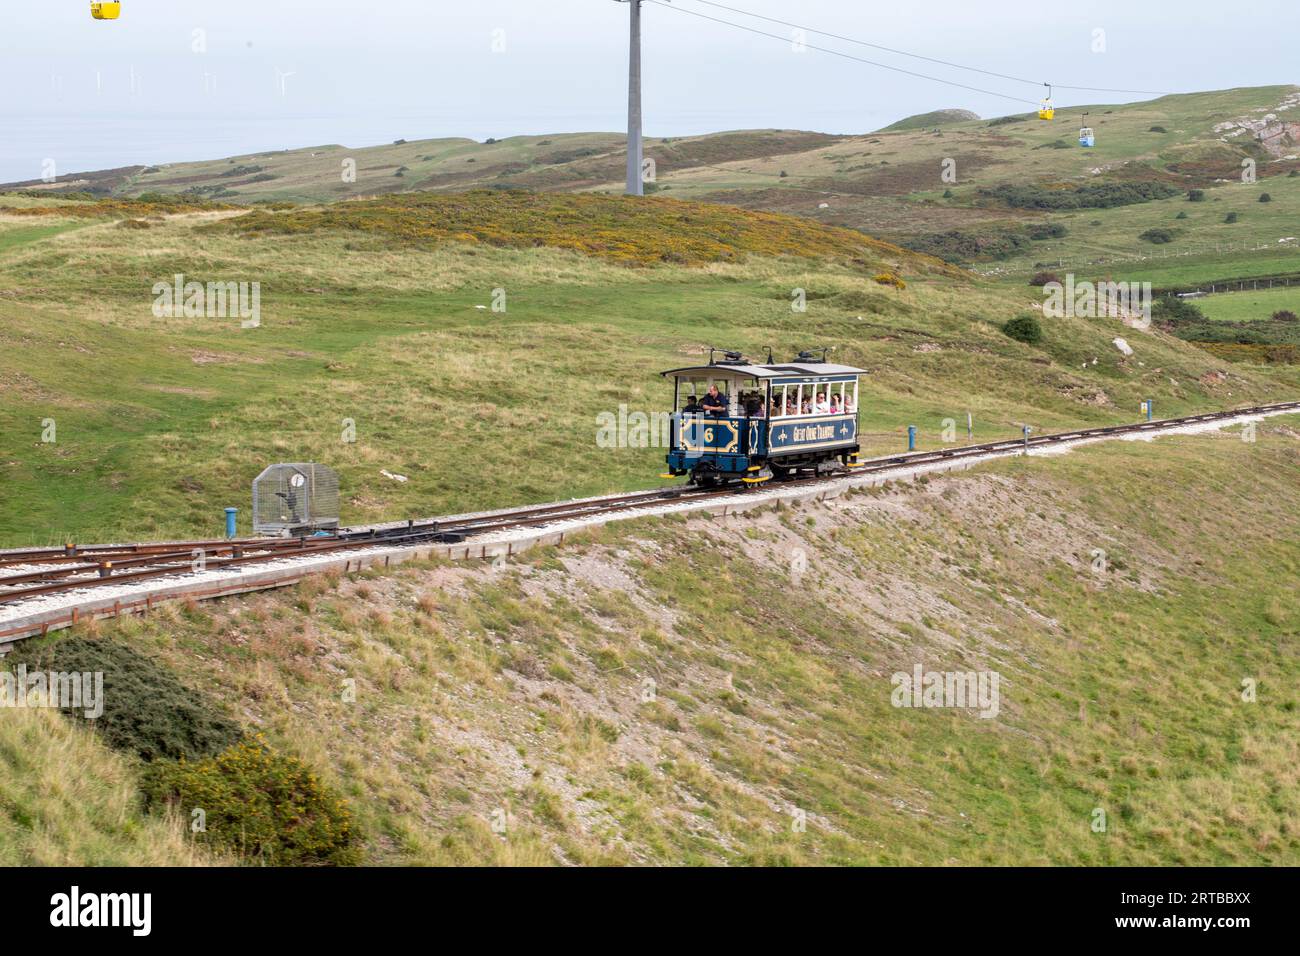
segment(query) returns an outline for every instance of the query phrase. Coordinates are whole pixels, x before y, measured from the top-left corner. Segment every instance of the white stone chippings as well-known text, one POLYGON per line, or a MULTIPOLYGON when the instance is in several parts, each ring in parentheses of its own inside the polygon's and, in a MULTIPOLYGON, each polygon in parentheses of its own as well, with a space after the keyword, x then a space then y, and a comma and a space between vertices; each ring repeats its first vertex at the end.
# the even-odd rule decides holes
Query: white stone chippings
POLYGON ((38 615, 79 606, 87 601, 134 601, 159 590, 180 585, 218 585, 246 580, 260 574, 279 570, 298 569, 305 571, 342 561, 364 557, 381 561, 384 556, 409 551, 409 547, 352 549, 307 557, 278 559, 235 568, 206 570, 202 572, 185 571, 149 579, 126 582, 120 585, 105 585, 78 592, 61 592, 27 599, 15 604, 0 604, 0 624, 32 615, 38 615))
MULTIPOLYGON (((792 487, 778 484, 723 500, 715 498, 670 500, 661 505, 564 518, 545 524, 477 535, 458 545, 424 543, 352 549, 307 557, 279 559, 236 568, 189 572, 120 585, 96 587, 89 592, 55 594, 0 607, 0 624, 80 606, 85 601, 141 600, 148 594, 170 587, 201 583, 211 586, 237 582, 278 570, 294 570, 306 573, 344 561, 365 560, 367 565, 382 564, 385 557, 407 558, 416 552, 492 557, 522 550, 514 545, 574 532, 619 520, 727 508, 728 513, 745 511, 780 501, 835 497, 849 489, 915 479, 923 475, 967 468, 974 464, 1026 453, 1018 447, 889 470, 886 474, 869 472, 792 487)), ((1127 434, 1083 437, 1028 449, 1031 456, 1046 457, 1065 454, 1073 448, 1115 438, 1131 441, 1148 441, 1163 435, 1204 433, 1284 414, 1298 414, 1294 408, 1270 411, 1127 434)), ((486 517, 521 510, 516 508, 437 518, 442 523, 486 517)), ((615 494, 570 501, 595 502, 623 497, 615 494)), ((405 521, 369 526, 378 529, 404 527, 405 521)))

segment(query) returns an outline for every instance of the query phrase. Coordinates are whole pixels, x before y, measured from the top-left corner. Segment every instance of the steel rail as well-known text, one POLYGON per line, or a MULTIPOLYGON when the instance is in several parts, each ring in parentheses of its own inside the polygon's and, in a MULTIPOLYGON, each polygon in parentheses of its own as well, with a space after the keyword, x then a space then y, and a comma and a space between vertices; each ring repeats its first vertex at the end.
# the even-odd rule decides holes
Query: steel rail
MULTIPOLYGON (((641 510, 685 500, 718 497, 742 497, 750 490, 728 486, 706 487, 686 486, 585 500, 553 503, 463 518, 415 520, 389 528, 347 531, 327 536, 282 539, 272 538, 77 548, 79 556, 105 558, 71 567, 0 577, 0 587, 37 581, 36 585, 0 592, 0 605, 61 592, 92 589, 160 577, 185 575, 184 565, 193 563, 195 550, 204 552, 204 568, 222 569, 345 551, 425 542, 454 543, 472 536, 627 510, 641 510), (110 554, 131 555, 122 560, 107 560, 110 554), (66 578, 50 582, 51 575, 66 578), (74 577, 94 573, 96 577, 74 577)), ((1144 422, 1090 428, 870 459, 845 472, 796 478, 781 482, 783 486, 847 479, 964 457, 1021 452, 1046 445, 1121 434, 1163 431, 1192 424, 1300 409, 1300 400, 1144 422)), ((69 561, 67 548, 56 557, 47 553, 49 560, 69 561)))

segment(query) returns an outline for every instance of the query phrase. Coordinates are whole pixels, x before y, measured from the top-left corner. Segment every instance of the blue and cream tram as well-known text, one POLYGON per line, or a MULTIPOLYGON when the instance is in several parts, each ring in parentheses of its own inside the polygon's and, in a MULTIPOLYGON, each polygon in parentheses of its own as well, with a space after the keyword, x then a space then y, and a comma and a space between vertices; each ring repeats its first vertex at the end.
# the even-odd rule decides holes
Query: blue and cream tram
POLYGON ((724 359, 701 366, 673 369, 660 374, 674 380, 674 410, 667 476, 689 475, 693 484, 710 484, 736 478, 755 485, 803 469, 827 470, 837 466, 854 467, 859 449, 857 430, 858 390, 861 369, 818 361, 806 352, 789 364, 752 365, 737 353, 728 352, 724 359))

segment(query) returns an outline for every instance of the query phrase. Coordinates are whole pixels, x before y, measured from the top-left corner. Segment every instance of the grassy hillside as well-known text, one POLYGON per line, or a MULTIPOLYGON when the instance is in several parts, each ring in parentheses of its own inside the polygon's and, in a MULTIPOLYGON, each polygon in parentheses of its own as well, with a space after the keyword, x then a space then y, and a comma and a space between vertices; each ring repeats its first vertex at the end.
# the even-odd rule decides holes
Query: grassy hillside
POLYGON ((597 447, 597 414, 665 409, 671 399, 657 371, 702 359, 712 345, 787 356, 810 346, 831 346, 833 357, 869 370, 861 416, 866 448, 873 453, 904 448, 907 425, 918 425, 923 444, 937 443, 945 420, 975 416, 977 440, 1018 434, 1024 422, 1041 429, 1132 420, 1146 398, 1164 415, 1292 395, 1296 390, 1290 371, 1234 366, 1161 332, 1137 333, 1109 320, 1053 320, 1039 347, 1011 341, 999 329, 1009 317, 1031 311, 1036 290, 1002 288, 898 248, 806 222, 661 200, 500 196, 482 201, 476 222, 472 199, 419 197, 319 210, 170 212, 165 204, 81 203, 1 218, 0 323, 1 544, 216 533, 226 505, 247 509, 248 483, 268 462, 317 459, 340 470, 346 522, 444 513, 656 485, 663 449, 597 447), (178 274, 200 281, 260 281, 262 326, 245 330, 237 318, 155 317, 153 286, 178 274), (680 256, 625 256, 599 234, 632 210, 644 236, 668 235, 680 256), (877 282, 874 276, 897 271, 908 284, 901 290, 877 282), (1126 334, 1137 353, 1127 360, 1109 341, 1126 334), (791 310, 795 289, 805 290, 807 312, 791 310))
POLYGON ((180 819, 144 813, 139 792, 138 768, 103 744, 82 720, 65 718, 55 711, 6 707, 0 729, 0 866, 181 866, 223 861, 190 846, 180 819))
MULTIPOLYGON (((0 861, 19 863, 872 863, 1299 864, 1300 513, 1293 507, 1300 415, 1263 422, 1253 443, 1237 432, 1096 445, 745 518, 650 520, 618 525, 496 568, 428 563, 78 629, 23 646, 24 659, 105 671, 111 706, 95 724, 28 709, 0 722, 0 861), (998 716, 891 706, 892 674, 924 669, 996 671, 1002 684, 998 716), (194 809, 205 809, 208 828, 190 836, 194 809)), ((336 181, 342 155, 271 154, 185 168, 116 171, 83 184, 117 191, 100 200, 42 191, 0 196, 0 545, 219 534, 224 506, 238 506, 247 531, 249 481, 272 461, 321 460, 342 474, 344 523, 399 519, 659 485, 663 448, 601 448, 597 415, 665 410, 670 392, 657 371, 705 360, 711 346, 786 357, 811 346, 866 369, 859 418, 868 454, 904 449, 909 424, 932 449, 972 413, 976 440, 1131 420, 1148 398, 1161 416, 1297 397, 1300 365, 1274 361, 1277 346, 1240 344, 1249 327, 1294 336, 1295 323, 1254 313, 1295 307, 1287 289, 1199 299, 1208 317, 1184 316, 1211 344, 1182 341, 1190 327, 1162 320, 1144 331, 1112 319, 1048 318, 1022 272, 1056 260, 1084 275, 1179 285, 1293 270, 1294 248, 1224 249, 1289 230, 1300 192, 1281 161, 1255 184, 1211 184, 1218 166, 1253 151, 1241 137, 1219 144, 1214 126, 1291 95, 1283 89, 1229 91, 1099 111, 1097 152, 1052 148, 1061 131, 1026 120, 974 122, 853 138, 765 130, 656 142, 660 193, 643 201, 604 194, 621 173, 617 136, 399 143, 360 158, 357 185, 336 181), (260 324, 246 328, 238 315, 167 314, 154 306, 177 274, 198 282, 259 282, 260 324), (984 276, 865 234, 876 227, 912 245, 956 229, 995 239, 1043 225, 984 276), (1149 195, 1152 181, 1178 194, 1115 208, 1036 209, 1079 197, 1149 195), (1043 338, 1033 346, 1007 337, 1004 322, 1038 314, 1043 338), (960 175, 948 198, 933 181, 939 160, 955 154, 960 175), (1156 251, 1135 236, 1157 227, 1179 231, 1156 251), (1107 155, 1118 164, 1097 175, 1079 165, 1107 155)))
POLYGON ((1232 433, 1091 446, 1062 457, 1022 459, 830 502, 728 519, 641 520, 515 560, 504 568, 429 565, 308 582, 296 590, 171 611, 102 628, 97 638, 149 657, 217 699, 280 750, 299 754, 354 814, 364 862, 382 864, 1296 864, 1300 859, 1300 700, 1300 517, 1290 503, 1300 459, 1300 419, 1262 423, 1253 444, 1232 433), (996 671, 1001 677, 997 717, 957 710, 892 707, 892 674, 925 670, 996 671))
MULTIPOLYGON (((1139 103, 1060 106, 1054 122, 1040 122, 1032 113, 988 119, 962 118, 960 110, 941 110, 908 119, 876 133, 844 137, 788 130, 755 130, 646 140, 646 155, 655 161, 653 191, 802 216, 923 249, 957 247, 952 257, 1022 281, 1041 263, 1065 264, 1081 274, 1107 269, 1162 285, 1300 270, 1300 243, 1277 247, 1300 219, 1300 199, 1289 173, 1300 169, 1300 86, 1273 86, 1173 95, 1139 103), (1007 183, 1059 190, 1090 184, 1160 183, 1178 190, 1206 189, 1211 202, 1183 210, 1176 201, 1071 212, 1012 207, 986 193, 1007 183), (1060 239, 1003 252, 1008 236, 1042 223, 1062 223, 1069 233, 1060 239), (1154 248, 1137 237, 1148 228, 1169 226, 1179 211, 1189 212, 1173 244, 1154 248), (1095 149, 1079 148, 1076 134, 1084 112, 1098 139, 1095 149), (1255 161, 1258 184, 1241 186, 1242 160, 1255 161), (1271 208, 1252 205, 1265 190, 1275 195, 1271 208), (942 241, 952 231, 962 234, 962 244, 942 241), (1241 214, 1235 225, 1222 222, 1233 210, 1241 214), (973 242, 984 252, 960 251, 973 242)), ((620 192, 625 168, 623 136, 609 132, 504 138, 483 143, 462 139, 414 140, 360 149, 333 145, 148 168, 134 167, 28 186, 43 192, 88 190, 120 196, 181 193, 237 203, 268 201, 318 202, 412 191, 454 192, 477 189, 620 192)))
POLYGON ((971 111, 962 109, 941 109, 904 118, 883 128, 880 132, 892 132, 919 129, 932 129, 936 127, 967 121, 977 121, 981 117, 971 111))

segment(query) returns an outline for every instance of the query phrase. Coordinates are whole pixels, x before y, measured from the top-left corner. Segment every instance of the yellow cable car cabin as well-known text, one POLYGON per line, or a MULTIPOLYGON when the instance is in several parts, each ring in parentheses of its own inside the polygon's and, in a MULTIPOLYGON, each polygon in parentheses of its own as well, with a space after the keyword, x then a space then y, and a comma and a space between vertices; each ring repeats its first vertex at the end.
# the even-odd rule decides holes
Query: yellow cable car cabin
POLYGON ((99 0, 92 0, 90 7, 92 18, 99 20, 114 20, 119 18, 121 9, 121 2, 118 0, 104 0, 104 2, 99 2, 99 0))
POLYGON ((1044 84, 1047 88, 1047 96, 1041 101, 1037 116, 1040 120, 1051 121, 1054 117, 1054 109, 1050 84, 1044 84))

